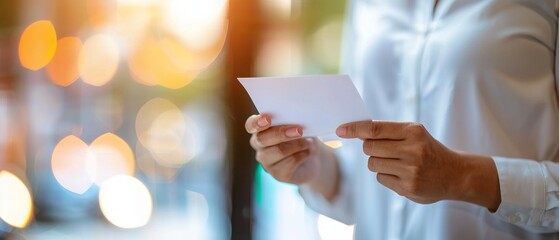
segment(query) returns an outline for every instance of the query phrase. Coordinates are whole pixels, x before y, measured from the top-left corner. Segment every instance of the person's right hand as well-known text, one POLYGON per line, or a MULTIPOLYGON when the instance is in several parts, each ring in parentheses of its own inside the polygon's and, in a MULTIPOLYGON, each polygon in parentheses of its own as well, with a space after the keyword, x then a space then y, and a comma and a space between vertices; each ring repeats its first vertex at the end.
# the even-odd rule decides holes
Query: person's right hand
POLYGON ((311 138, 302 138, 302 127, 295 125, 271 126, 271 118, 267 115, 253 115, 245 122, 246 131, 251 134, 250 144, 256 151, 256 160, 262 164, 263 168, 275 178, 280 181, 300 185, 310 182, 318 176, 320 169, 320 159, 324 157, 329 149, 322 142, 317 139, 311 138))

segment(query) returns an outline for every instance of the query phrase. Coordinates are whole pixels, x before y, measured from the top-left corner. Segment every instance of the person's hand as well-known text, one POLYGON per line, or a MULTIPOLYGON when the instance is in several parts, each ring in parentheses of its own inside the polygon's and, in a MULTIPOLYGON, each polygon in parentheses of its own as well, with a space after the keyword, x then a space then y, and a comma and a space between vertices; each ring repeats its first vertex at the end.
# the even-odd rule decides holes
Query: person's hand
POLYGON ((374 121, 366 121, 345 124, 340 126, 336 132, 338 136, 345 138, 359 138, 363 140, 363 152, 369 156, 368 167, 371 171, 377 173, 377 181, 402 196, 416 202, 425 204, 445 200, 462 200, 488 207, 489 209, 496 208, 500 202, 500 198, 496 171, 492 161, 486 157, 470 156, 450 150, 431 136, 421 124, 409 123, 374 121), (483 176, 478 174, 483 172, 483 176))
POLYGON ((271 127, 271 118, 267 115, 253 115, 247 119, 245 126, 248 133, 253 134, 250 140, 250 144, 256 151, 256 160, 262 164, 263 168, 275 178, 280 181, 300 185, 316 179, 320 170, 320 163, 319 159, 323 158, 327 150, 319 140, 311 138, 302 138, 302 127, 295 125, 284 125, 271 127))

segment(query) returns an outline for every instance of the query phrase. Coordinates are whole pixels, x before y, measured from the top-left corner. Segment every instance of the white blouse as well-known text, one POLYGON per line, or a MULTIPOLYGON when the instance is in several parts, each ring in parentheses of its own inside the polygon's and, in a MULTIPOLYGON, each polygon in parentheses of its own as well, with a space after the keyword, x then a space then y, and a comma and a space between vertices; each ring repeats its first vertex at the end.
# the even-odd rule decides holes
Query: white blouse
POLYGON ((490 213, 486 208, 462 202, 444 201, 428 205, 417 204, 398 195, 378 183, 367 167, 367 157, 363 154, 360 141, 348 141, 338 154, 342 168, 342 193, 330 204, 306 186, 300 187, 300 193, 310 207, 321 213, 349 224, 356 224, 356 239, 551 239, 559 237, 559 105, 556 50, 558 0, 441 0, 434 10, 434 0, 355 0, 349 8, 344 61, 345 70, 355 81, 374 119, 421 122, 437 140, 455 150, 493 156, 499 175, 502 202, 496 213, 490 213))

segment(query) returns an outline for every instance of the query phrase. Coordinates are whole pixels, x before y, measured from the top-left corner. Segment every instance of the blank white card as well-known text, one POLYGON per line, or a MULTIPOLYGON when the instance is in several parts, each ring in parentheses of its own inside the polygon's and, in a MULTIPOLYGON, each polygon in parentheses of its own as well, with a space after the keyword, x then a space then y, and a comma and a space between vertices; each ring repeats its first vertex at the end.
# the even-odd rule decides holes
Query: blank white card
POLYGON ((269 114, 272 120, 272 125, 296 124, 303 127, 303 133, 304 137, 325 136, 332 136, 339 125, 350 122, 370 120, 371 118, 363 101, 348 75, 322 75, 317 76, 275 77, 249 78, 238 78, 241 83, 247 91, 259 112, 269 114))

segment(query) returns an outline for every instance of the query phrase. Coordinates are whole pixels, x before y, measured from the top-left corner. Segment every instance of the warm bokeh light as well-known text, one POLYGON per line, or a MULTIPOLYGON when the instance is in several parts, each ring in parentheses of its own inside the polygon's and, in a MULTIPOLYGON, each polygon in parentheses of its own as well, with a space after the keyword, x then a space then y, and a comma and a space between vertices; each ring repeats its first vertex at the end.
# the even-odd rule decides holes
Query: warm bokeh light
POLYGON ((226 15, 228 0, 210 0, 206 1, 190 0, 171 0, 167 1, 119 1, 119 14, 124 20, 137 19, 144 29, 138 26, 132 29, 124 29, 118 31, 125 33, 125 38, 129 39, 135 43, 131 49, 128 61, 128 66, 132 76, 139 83, 150 86, 158 85, 171 89, 178 89, 184 87, 197 77, 200 72, 204 70, 214 62, 221 53, 226 41, 228 26, 226 15), (156 27, 146 24, 146 16, 151 16, 151 21, 157 22, 156 27), (143 12, 143 17, 132 14, 132 9, 143 12))
POLYGON ((215 45, 225 33, 226 29, 226 15, 228 0, 168 0, 164 5, 163 18, 163 22, 168 31, 180 37, 187 47, 194 50, 200 50, 207 49, 215 45))
POLYGON ((116 17, 117 21, 114 21, 113 26, 116 34, 118 35, 119 41, 127 43, 128 44, 122 46, 123 50, 127 55, 135 48, 142 37, 151 30, 150 28, 154 26, 153 19, 157 14, 158 9, 162 9, 157 5, 162 2, 158 0, 117 0, 116 3, 116 17))
POLYGON ((0 171, 0 218, 8 224, 17 228, 23 228, 28 225, 32 215, 33 207, 32 199, 29 191, 25 184, 16 176, 7 171, 0 171))
POLYGON ((195 72, 203 70, 212 64, 220 54, 224 46, 226 38, 226 33, 224 32, 218 42, 213 46, 209 48, 201 50, 194 50, 187 47, 178 39, 176 38, 165 37, 159 41, 160 46, 166 56, 175 66, 184 71, 196 73, 195 72))
POLYGON ((167 100, 159 98, 155 98, 145 103, 138 112, 136 119, 136 131, 139 141, 151 154, 160 165, 168 167, 179 167, 192 159, 196 153, 198 141, 197 141, 194 124, 190 119, 183 115, 179 108, 171 102, 167 100))
POLYGON ((160 165, 154 158, 150 152, 141 145, 138 140, 136 144, 135 155, 136 153, 136 161, 139 172, 140 171, 146 176, 150 178, 150 179, 165 180, 169 181, 174 179, 178 173, 180 169, 178 168, 168 167, 160 165))
POLYGON ((256 68, 256 74, 259 76, 275 76, 300 74, 302 68, 303 54, 300 41, 290 29, 286 29, 268 33, 265 39, 257 57, 256 68))
POLYGON ((158 163, 163 166, 172 167, 179 167, 192 159, 191 152, 181 146, 182 141, 185 136, 192 136, 192 134, 187 134, 184 117, 178 112, 171 110, 161 114, 160 116, 155 119, 148 131, 147 138, 147 148, 158 163))
POLYGON ((278 18, 282 20, 290 20, 291 16, 292 16, 293 0, 261 0, 264 9, 267 15, 271 15, 273 17, 278 18))
POLYGON ((156 4, 156 3, 161 0, 117 0, 117 1, 119 5, 134 6, 152 5, 156 4))
POLYGON ((86 39, 79 57, 79 69, 82 80, 86 83, 95 86, 102 86, 112 79, 118 67, 119 59, 119 50, 115 41, 111 36, 104 34, 98 34, 86 39))
POLYGON ((128 144, 118 136, 112 133, 107 133, 100 136, 93 141, 90 146, 90 152, 91 150, 95 160, 95 169, 94 176, 91 177, 97 185, 101 185, 106 180, 116 175, 133 175, 135 170, 135 164, 133 152, 128 144))
POLYGON ((343 145, 342 141, 338 140, 328 140, 330 141, 325 141, 324 144, 331 148, 336 149, 342 147, 343 145))
POLYGON ((93 182, 91 176, 95 171, 95 163, 92 155, 89 150, 89 146, 79 138, 73 135, 69 135, 61 140, 56 146, 53 152, 51 162, 53 174, 57 181, 65 188, 70 191, 78 194, 82 194, 88 190, 92 186, 93 182))
POLYGON ((198 74, 198 72, 185 70, 169 58, 175 56, 175 59, 192 59, 196 56, 190 56, 193 55, 179 45, 173 45, 167 40, 159 40, 155 39, 151 36, 147 36, 138 46, 131 55, 129 61, 129 68, 134 79, 140 83, 150 86, 159 85, 171 89, 177 89, 185 86, 193 80, 198 74), (169 49, 172 55, 167 54, 165 48, 169 49))
MULTIPOLYGON (((180 110, 175 104, 168 100, 161 98, 154 98, 144 104, 139 110, 136 117, 135 128, 138 139, 142 145, 148 149, 150 149, 151 139, 150 137, 152 125, 160 116, 162 114, 168 111, 172 113, 174 112, 173 116, 179 119, 184 122, 182 115, 178 116, 176 115, 177 111, 180 115, 180 110)), ((178 127, 175 129, 169 128, 176 132, 180 137, 183 133, 185 129, 183 122, 182 126, 178 125, 172 127, 178 127)), ((174 146, 178 148, 178 144, 174 146)))
POLYGON ((101 27, 105 25, 111 19, 111 15, 116 7, 114 7, 114 1, 100 0, 87 0, 87 12, 89 22, 91 26, 96 27, 101 27))
POLYGON ((99 204, 102 212, 108 221, 117 226, 123 228, 137 228, 143 226, 148 223, 152 213, 152 199, 148 190, 144 184, 137 179, 133 177, 125 175, 117 175, 105 181, 101 186, 99 194, 99 204))
POLYGON ((47 65, 53 57, 55 53, 57 44, 57 38, 55 29, 51 22, 46 20, 42 20, 33 23, 25 29, 21 36, 19 44, 19 58, 22 65, 24 67, 31 70, 37 70, 47 65))
POLYGON ((82 47, 82 43, 80 39, 76 37, 66 37, 58 40, 56 52, 52 60, 47 67, 47 74, 51 82, 52 82, 60 86, 68 86, 74 82, 78 79, 80 75, 78 65, 79 55, 81 51, 82 47))
POLYGON ((339 240, 346 239, 348 240, 353 239, 354 233, 354 225, 346 225, 333 219, 327 217, 323 215, 319 215, 317 222, 318 230, 321 240, 339 240))

